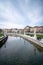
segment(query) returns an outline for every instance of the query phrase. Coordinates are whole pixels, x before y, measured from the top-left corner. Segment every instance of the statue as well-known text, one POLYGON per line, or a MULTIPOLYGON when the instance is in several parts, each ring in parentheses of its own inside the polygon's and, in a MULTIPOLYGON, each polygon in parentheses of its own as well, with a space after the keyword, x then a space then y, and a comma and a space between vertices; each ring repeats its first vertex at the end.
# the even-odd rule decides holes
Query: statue
POLYGON ((34 30, 34 39, 37 39, 36 32, 36 27, 34 30))

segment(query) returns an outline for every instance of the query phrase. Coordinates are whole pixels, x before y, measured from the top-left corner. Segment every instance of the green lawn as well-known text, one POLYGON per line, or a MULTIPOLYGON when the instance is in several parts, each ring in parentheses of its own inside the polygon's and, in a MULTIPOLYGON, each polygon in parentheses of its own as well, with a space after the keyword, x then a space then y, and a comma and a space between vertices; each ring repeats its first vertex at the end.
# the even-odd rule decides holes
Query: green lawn
MULTIPOLYGON (((39 34, 41 35, 37 34, 37 37, 43 38, 43 35, 39 34)), ((28 34, 26 35, 33 36, 34 36, 34 34, 28 34)))
POLYGON ((0 37, 5 35, 1 33, 0 32, 0 37))
POLYGON ((43 35, 37 35, 37 37, 43 38, 43 35))

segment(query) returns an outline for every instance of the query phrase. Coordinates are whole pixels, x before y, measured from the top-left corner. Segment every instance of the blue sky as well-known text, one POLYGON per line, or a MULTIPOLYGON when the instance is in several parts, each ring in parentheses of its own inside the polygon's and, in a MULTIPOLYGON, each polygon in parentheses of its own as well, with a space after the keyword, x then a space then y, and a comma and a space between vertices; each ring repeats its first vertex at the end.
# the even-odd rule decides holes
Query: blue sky
POLYGON ((29 26, 41 26, 42 25, 43 27, 43 0, 0 0, 0 28, 4 28, 2 27, 7 28, 23 28, 28 25, 29 26))

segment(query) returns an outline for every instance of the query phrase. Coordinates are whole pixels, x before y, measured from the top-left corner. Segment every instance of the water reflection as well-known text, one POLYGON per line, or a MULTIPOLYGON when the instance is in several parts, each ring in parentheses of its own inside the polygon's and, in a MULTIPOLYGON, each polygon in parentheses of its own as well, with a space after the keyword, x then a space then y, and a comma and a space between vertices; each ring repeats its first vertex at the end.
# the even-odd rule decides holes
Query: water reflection
POLYGON ((0 49, 2 46, 4 45, 0 45, 0 49))
POLYGON ((21 36, 20 39, 21 41, 21 36))
POLYGON ((36 48, 34 46, 34 54, 36 57, 37 52, 36 54, 36 48))
POLYGON ((2 43, 0 43, 0 48, 6 43, 4 42, 2 43))
POLYGON ((43 47, 41 47, 38 45, 36 45, 36 44, 32 42, 27 40, 28 39, 24 39, 29 42, 31 43, 29 44, 31 44, 35 47, 36 47, 39 52, 43 52, 43 47))
POLYGON ((4 45, 4 48, 6 48, 6 42, 4 45))
POLYGON ((35 64, 39 65, 43 65, 43 57, 43 52, 41 53, 39 53, 38 49, 34 46, 32 46, 34 45, 29 42, 19 37, 15 38, 17 37, 9 37, 8 40, 4 45, 5 46, 0 49, 1 50, 0 55, 0 64, 5 65, 37 65, 35 64), (40 60, 40 61, 39 63, 39 59, 40 58, 41 58, 40 60), (7 46, 7 47, 6 48, 6 46, 7 46), (42 55, 41 56, 41 54, 42 54, 42 55))
POLYGON ((25 44, 25 39, 24 41, 24 46, 25 44))

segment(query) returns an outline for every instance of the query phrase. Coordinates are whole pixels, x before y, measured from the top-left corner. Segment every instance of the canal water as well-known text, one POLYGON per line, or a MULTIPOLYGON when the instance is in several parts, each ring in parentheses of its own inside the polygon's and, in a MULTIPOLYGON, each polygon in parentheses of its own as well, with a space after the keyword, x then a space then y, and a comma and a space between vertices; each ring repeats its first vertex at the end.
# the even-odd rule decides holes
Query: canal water
POLYGON ((39 51, 39 49, 29 42, 23 39, 24 38, 17 37, 13 37, 9 36, 7 41, 0 49, 0 65, 43 65, 43 51, 39 51))

